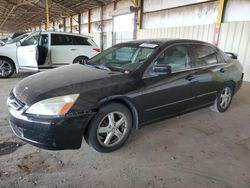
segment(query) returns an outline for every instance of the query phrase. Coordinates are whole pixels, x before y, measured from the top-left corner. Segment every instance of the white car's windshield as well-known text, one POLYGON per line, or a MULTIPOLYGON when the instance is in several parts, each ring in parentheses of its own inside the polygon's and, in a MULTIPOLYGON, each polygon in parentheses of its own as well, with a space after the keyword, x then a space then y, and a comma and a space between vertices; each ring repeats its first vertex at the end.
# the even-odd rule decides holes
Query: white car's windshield
POLYGON ((85 64, 89 65, 92 65, 98 68, 102 68, 107 69, 121 71, 123 72, 127 71, 129 72, 134 71, 137 69, 148 59, 155 49, 151 48, 143 47, 133 47, 127 46, 119 47, 113 46, 115 47, 110 48, 99 54, 90 60, 85 64))
POLYGON ((19 36, 6 42, 6 44, 10 44, 15 43, 23 39, 29 35, 30 34, 26 33, 24 34, 19 36))

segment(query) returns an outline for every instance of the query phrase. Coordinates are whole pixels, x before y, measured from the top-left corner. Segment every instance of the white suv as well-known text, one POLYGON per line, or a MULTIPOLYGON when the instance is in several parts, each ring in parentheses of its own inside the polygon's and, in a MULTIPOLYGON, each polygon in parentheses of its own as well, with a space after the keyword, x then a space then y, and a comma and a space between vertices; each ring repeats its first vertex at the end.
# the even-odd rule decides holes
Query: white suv
POLYGON ((8 42, 4 46, 0 46, 0 78, 7 78, 11 76, 15 72, 17 73, 23 71, 38 71, 39 68, 44 69, 51 68, 74 63, 82 62, 87 60, 91 58, 101 51, 91 37, 85 36, 78 34, 58 32, 53 32, 41 31, 37 32, 20 36, 8 42))

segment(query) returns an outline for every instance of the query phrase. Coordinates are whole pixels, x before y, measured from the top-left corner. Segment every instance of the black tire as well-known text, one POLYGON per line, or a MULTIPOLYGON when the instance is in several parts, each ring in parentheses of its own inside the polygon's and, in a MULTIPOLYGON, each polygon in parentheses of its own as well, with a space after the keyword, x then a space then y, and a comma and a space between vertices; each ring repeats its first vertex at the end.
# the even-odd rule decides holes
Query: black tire
POLYGON ((130 110, 123 105, 118 103, 111 103, 107 105, 102 107, 95 116, 90 123, 84 137, 87 143, 93 147, 93 148, 99 152, 106 153, 114 151, 118 149, 125 143, 128 138, 132 128, 132 116, 130 110), (111 127, 110 123, 110 117, 113 117, 114 123, 115 121, 114 126, 111 127), (109 140, 108 138, 108 134, 113 135, 108 143, 105 143, 106 139, 109 140), (108 130, 108 132, 98 132, 102 129, 103 130, 108 130), (121 123, 123 119, 124 120, 123 124, 119 125, 119 119, 121 123), (116 136, 118 134, 122 133, 121 137, 116 136), (106 145, 106 144, 110 144, 111 145, 106 145))
POLYGON ((223 89, 219 92, 217 97, 215 101, 213 106, 210 108, 214 111, 219 112, 225 112, 230 106, 233 96, 233 86, 231 84, 227 84, 227 85, 223 87, 223 89), (225 96, 228 96, 223 98, 223 96, 227 95, 225 96))
POLYGON ((15 65, 12 60, 8 59, 9 58, 0 57, 0 78, 8 78, 12 76, 14 74, 15 70, 15 65))
POLYGON ((74 59, 73 64, 79 63, 84 64, 84 62, 88 61, 89 59, 89 58, 84 56, 80 56, 74 59))

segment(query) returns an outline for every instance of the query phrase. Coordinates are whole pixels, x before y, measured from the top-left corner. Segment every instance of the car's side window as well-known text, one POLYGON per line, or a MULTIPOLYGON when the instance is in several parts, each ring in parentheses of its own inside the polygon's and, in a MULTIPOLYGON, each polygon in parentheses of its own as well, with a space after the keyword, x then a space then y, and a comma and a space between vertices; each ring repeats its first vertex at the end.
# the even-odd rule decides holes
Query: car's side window
POLYGON ((22 46, 26 46, 38 44, 39 36, 37 33, 36 35, 32 35, 28 37, 22 42, 22 46))
POLYGON ((59 34, 51 34, 51 43, 52 47, 54 45, 73 45, 73 40, 71 35, 59 34))
POLYGON ((162 65, 162 66, 166 66, 170 67, 171 71, 172 72, 176 72, 189 69, 190 67, 191 69, 190 58, 186 45, 177 45, 168 48, 160 55, 154 63, 154 64, 151 71, 150 72, 155 75, 158 73, 155 74, 154 71, 154 67, 158 66, 158 67, 162 65))
POLYGON ((78 36, 72 36, 73 40, 73 45, 84 45, 91 46, 91 44, 88 40, 87 38, 78 36))
POLYGON ((195 63, 194 67, 200 67, 204 66, 217 64, 220 60, 220 56, 219 55, 212 47, 204 45, 194 44, 192 47, 194 55, 194 59, 195 63))

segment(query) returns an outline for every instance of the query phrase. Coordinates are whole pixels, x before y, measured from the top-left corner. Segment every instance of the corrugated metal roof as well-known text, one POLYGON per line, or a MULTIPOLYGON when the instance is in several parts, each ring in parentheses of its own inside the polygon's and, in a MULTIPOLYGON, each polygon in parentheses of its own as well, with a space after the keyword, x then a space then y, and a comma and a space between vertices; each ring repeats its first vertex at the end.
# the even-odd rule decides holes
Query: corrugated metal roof
MULTIPOLYGON (((20 31, 28 28, 32 26, 40 25, 45 22, 45 0, 0 0, 0 31, 20 31)), ((90 9, 96 8, 114 1, 115 0, 49 0, 49 5, 50 21, 57 20, 61 18, 75 15, 81 13, 90 9)))

